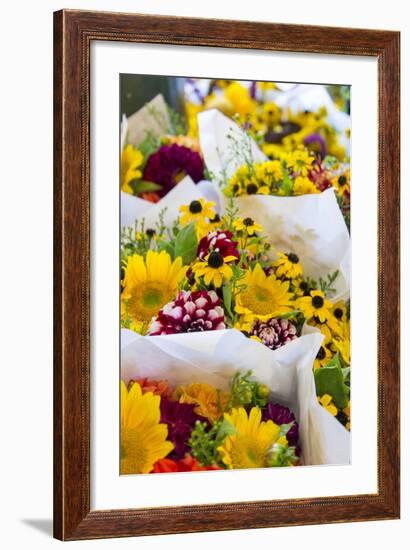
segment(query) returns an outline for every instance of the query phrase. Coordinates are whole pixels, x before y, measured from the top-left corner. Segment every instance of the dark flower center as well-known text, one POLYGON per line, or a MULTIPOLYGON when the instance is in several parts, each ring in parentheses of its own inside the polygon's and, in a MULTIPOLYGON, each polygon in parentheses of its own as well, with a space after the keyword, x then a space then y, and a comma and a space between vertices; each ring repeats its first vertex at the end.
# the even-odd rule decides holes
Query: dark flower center
POLYGON ((219 214, 215 214, 214 218, 211 220, 210 221, 211 223, 215 223, 220 222, 221 218, 220 218, 219 214))
POLYGON ((254 225, 254 220, 248 217, 243 220, 243 224, 248 227, 254 225))
POLYGON ((252 194, 256 194, 257 190, 257 186, 255 184, 251 183, 252 184, 248 184, 246 190, 247 190, 247 194, 252 195, 252 194))
POLYGON ((146 235, 151 238, 155 235, 156 232, 155 229, 148 228, 147 230, 146 228, 146 235))
POLYGON ((347 183, 347 179, 346 176, 342 175, 338 178, 338 181, 339 185, 343 185, 342 186, 346 184, 347 183))
POLYGON ((308 290, 308 286, 307 282, 303 281, 302 281, 299 286, 300 290, 304 292, 308 290))
POLYGON ((232 187, 233 193, 237 193, 239 190, 239 186, 238 184, 234 184, 233 189, 232 187))
POLYGON ((343 317, 343 313, 342 309, 339 308, 335 309, 334 314, 334 315, 337 319, 341 319, 343 317))
POLYGON ((297 255, 293 253, 288 253, 290 254, 287 254, 288 259, 291 263, 296 264, 299 262, 299 259, 297 255))
POLYGON ((326 353, 324 348, 322 347, 321 346, 317 354, 317 359, 321 360, 325 358, 326 357, 326 353))
POLYGON ((200 202, 201 201, 195 200, 191 202, 189 206, 189 211, 194 214, 199 213, 202 211, 202 206, 200 202))
POLYGON ((312 299, 312 304, 315 308, 319 309, 320 308, 324 305, 324 301, 322 297, 320 296, 314 296, 312 299))
POLYGON ((212 252, 211 252, 208 258, 208 265, 213 268, 218 268, 222 266, 224 262, 223 256, 218 252, 214 251, 212 252))
POLYGON ((347 422, 348 422, 348 418, 346 414, 343 411, 339 411, 336 417, 342 425, 346 426, 347 422))

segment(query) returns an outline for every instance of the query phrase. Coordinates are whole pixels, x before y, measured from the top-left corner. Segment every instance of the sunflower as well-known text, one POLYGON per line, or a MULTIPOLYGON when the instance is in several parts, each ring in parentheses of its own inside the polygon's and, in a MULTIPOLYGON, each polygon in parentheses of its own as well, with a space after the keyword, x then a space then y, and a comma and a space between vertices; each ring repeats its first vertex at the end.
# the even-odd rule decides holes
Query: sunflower
POLYGON ((289 279, 296 279, 302 276, 303 272, 303 269, 300 263, 299 257, 294 253, 289 253, 285 254, 278 251, 279 259, 275 261, 272 265, 276 268, 276 275, 279 277, 285 277, 289 279))
POLYGON ((336 416, 338 412, 338 411, 337 407, 333 404, 332 400, 332 396, 328 394, 324 394, 324 395, 320 397, 318 396, 317 398, 319 402, 332 416, 336 416))
POLYGON ((324 366, 329 362, 332 357, 332 354, 329 349, 325 346, 321 346, 316 356, 314 363, 314 368, 315 370, 324 366))
POLYGON ((253 270, 247 271, 244 277, 241 281, 245 287, 236 297, 235 311, 240 314, 244 314, 246 318, 250 317, 254 317, 264 321, 292 310, 290 299, 292 295, 288 292, 289 288, 289 281, 282 282, 273 275, 266 275, 260 264, 256 264, 253 270))
POLYGON ((238 219, 233 222, 233 226, 236 231, 242 231, 249 236, 254 236, 255 232, 259 232, 263 231, 263 227, 259 224, 255 222, 252 218, 248 217, 243 219, 238 219))
POLYGON ((184 276, 187 268, 182 266, 182 260, 179 256, 174 262, 166 251, 156 252, 149 250, 144 261, 144 257, 137 254, 130 256, 125 266, 125 274, 123 282, 124 290, 121 297, 123 311, 126 310, 128 317, 135 323, 141 322, 149 323, 162 307, 176 296, 179 283, 184 276))
POLYGON ((133 190, 130 184, 131 181, 143 177, 140 168, 143 162, 143 157, 142 152, 132 146, 134 145, 128 144, 123 150, 121 156, 121 190, 129 194, 133 194, 133 190))
POLYGON ((304 314, 306 319, 309 319, 315 316, 318 317, 319 321, 322 322, 326 321, 330 318, 331 314, 332 303, 326 299, 323 292, 318 290, 312 290, 309 296, 305 296, 297 299, 296 302, 296 307, 301 310, 304 314))
POLYGON ((121 381, 121 457, 120 470, 121 474, 149 473, 157 461, 163 458, 173 450, 173 444, 167 440, 168 430, 166 424, 160 424, 160 396, 155 396, 150 392, 143 394, 139 383, 133 383, 129 393, 123 381, 121 381))
POLYGON ((236 257, 232 255, 224 256, 219 251, 211 251, 204 259, 204 261, 199 261, 191 267, 197 281, 201 277, 203 277, 204 284, 208 286, 212 284, 217 288, 221 287, 223 282, 231 279, 233 275, 232 269, 228 264, 229 262, 236 261, 236 257))
POLYGON ((227 437, 218 449, 222 461, 228 469, 258 468, 267 466, 266 458, 268 453, 272 447, 279 439, 280 427, 271 420, 265 422, 261 421, 262 417, 261 411, 258 407, 254 407, 250 410, 249 417, 245 409, 243 407, 232 409, 230 413, 224 413, 224 419, 234 426, 236 433, 227 437))
POLYGON ((189 205, 185 205, 181 206, 179 210, 182 214, 180 218, 180 222, 182 226, 184 226, 192 222, 206 224, 208 220, 214 219, 216 214, 213 208, 215 205, 215 203, 211 201, 207 202, 202 198, 198 200, 193 200, 189 205))
POLYGON ((180 403, 195 404, 195 413, 206 418, 212 422, 214 422, 220 418, 225 407, 229 399, 229 393, 219 391, 214 387, 205 383, 192 383, 186 386, 182 386, 177 389, 175 394, 180 403))

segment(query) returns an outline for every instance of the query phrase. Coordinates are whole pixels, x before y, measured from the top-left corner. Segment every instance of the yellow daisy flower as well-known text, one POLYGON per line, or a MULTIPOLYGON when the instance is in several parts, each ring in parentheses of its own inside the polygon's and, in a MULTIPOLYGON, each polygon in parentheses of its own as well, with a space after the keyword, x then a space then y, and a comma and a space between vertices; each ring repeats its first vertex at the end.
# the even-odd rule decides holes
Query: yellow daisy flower
POLYGON ((174 448, 173 444, 166 440, 168 433, 167 424, 160 424, 160 396, 154 395, 151 391, 143 394, 139 383, 134 383, 129 392, 121 380, 121 431, 120 435, 121 445, 121 453, 120 470, 121 474, 150 473, 156 461, 168 455, 174 448))
POLYGON ((288 292, 289 288, 289 281, 282 282, 273 275, 267 276, 260 265, 256 264, 253 270, 247 271, 243 279, 239 280, 245 288, 236 295, 235 312, 245 315, 245 322, 249 317, 253 317, 263 320, 267 320, 272 317, 285 313, 292 310, 290 299, 293 296, 288 292))
POLYGON ((259 232, 263 231, 263 227, 259 224, 255 222, 252 218, 248 217, 243 219, 238 219, 233 222, 233 226, 236 231, 242 231, 249 236, 254 236, 255 232, 259 232))
POLYGON ((189 205, 185 205, 181 206, 179 210, 182 214, 180 218, 180 222, 182 226, 184 226, 192 222, 206 224, 209 219, 213 219, 216 213, 213 208, 215 205, 215 203, 211 201, 207 202, 202 198, 198 200, 193 200, 189 205))
POLYGON ((176 391, 176 396, 180 403, 195 404, 195 412, 213 422, 219 419, 222 415, 223 411, 227 404, 229 399, 229 393, 219 391, 214 387, 205 383, 192 383, 188 385, 179 387, 176 391))
POLYGON ((227 264, 238 259, 234 256, 227 256, 225 257, 217 251, 213 251, 205 257, 205 261, 199 261, 192 266, 192 271, 194 274, 197 281, 202 277, 205 285, 208 286, 212 284, 217 288, 221 287, 223 282, 231 279, 233 275, 232 268, 227 264))
POLYGON ((279 277, 285 277, 289 279, 295 279, 301 277, 303 273, 303 269, 300 263, 299 257, 293 253, 289 253, 285 254, 280 252, 278 252, 279 259, 272 264, 275 269, 276 267, 276 275, 279 277))
POLYGON ((297 196, 301 195, 310 194, 317 194, 321 192, 312 181, 308 178, 304 176, 298 176, 294 179, 293 190, 293 194, 297 196))
POLYGON ((345 322, 347 319, 347 309, 345 301, 341 300, 337 301, 334 305, 333 303, 332 312, 334 317, 335 317, 338 322, 345 322))
POLYGON ((306 319, 309 319, 315 316, 318 317, 319 321, 322 322, 326 321, 331 315, 332 303, 326 299, 323 292, 318 290, 313 290, 310 292, 310 296, 306 296, 296 299, 296 308, 301 310, 303 312, 306 319))
POLYGON ((140 169, 143 161, 143 157, 142 152, 132 146, 134 145, 128 144, 123 150, 121 156, 121 190, 126 193, 133 194, 133 190, 130 184, 131 181, 142 177, 142 173, 140 169))
POLYGON ((287 166, 293 170, 293 172, 298 174, 302 176, 306 176, 311 168, 314 161, 315 157, 310 155, 306 150, 301 149, 297 149, 285 155, 285 159, 287 166))
POLYGON ((324 366, 329 362, 332 357, 332 354, 329 349, 325 346, 321 346, 316 356, 314 363, 314 370, 315 370, 324 366))
POLYGON ((266 466, 266 457, 273 444, 278 441, 280 432, 280 427, 271 420, 265 422, 261 421, 262 415, 261 410, 257 407, 253 407, 248 415, 245 409, 241 408, 235 408, 229 413, 224 414, 225 420, 232 424, 236 431, 233 435, 226 437, 222 445, 217 449, 224 464, 230 469, 260 468, 266 466))
POLYGON ((337 415, 338 411, 337 407, 332 403, 332 396, 328 394, 324 394, 323 396, 319 397, 318 398, 319 403, 333 416, 337 415))
POLYGON ((157 252, 149 250, 144 261, 144 256, 136 254, 129 257, 125 266, 125 274, 123 282, 124 290, 121 296, 123 310, 126 309, 128 316, 134 323, 143 322, 148 323, 164 305, 174 298, 177 292, 179 283, 185 275, 187 267, 182 266, 182 258, 178 257, 172 262, 170 255, 166 251, 157 252))
POLYGON ((350 195, 350 171, 349 169, 336 176, 332 179, 332 183, 335 188, 336 188, 337 192, 340 196, 343 196, 346 192, 350 195))

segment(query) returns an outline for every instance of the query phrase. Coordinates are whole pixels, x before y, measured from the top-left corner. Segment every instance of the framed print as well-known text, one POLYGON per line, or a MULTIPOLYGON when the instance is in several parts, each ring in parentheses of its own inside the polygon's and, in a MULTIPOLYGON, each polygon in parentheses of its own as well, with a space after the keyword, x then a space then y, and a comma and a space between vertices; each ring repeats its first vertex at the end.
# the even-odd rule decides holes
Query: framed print
POLYGON ((65 540, 399 518, 399 290, 399 33, 394 32, 62 10, 54 14, 54 404, 54 534, 65 540))

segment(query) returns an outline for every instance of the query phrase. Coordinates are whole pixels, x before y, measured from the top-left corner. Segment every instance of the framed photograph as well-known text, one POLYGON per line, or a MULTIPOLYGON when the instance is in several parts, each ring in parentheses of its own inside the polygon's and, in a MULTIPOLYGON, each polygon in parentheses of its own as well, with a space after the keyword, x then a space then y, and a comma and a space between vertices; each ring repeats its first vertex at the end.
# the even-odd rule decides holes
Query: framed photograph
POLYGON ((67 540, 399 518, 399 397, 400 293, 399 266, 400 88, 399 84, 399 32, 64 10, 54 13, 54 535, 67 540))

